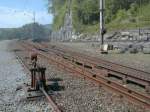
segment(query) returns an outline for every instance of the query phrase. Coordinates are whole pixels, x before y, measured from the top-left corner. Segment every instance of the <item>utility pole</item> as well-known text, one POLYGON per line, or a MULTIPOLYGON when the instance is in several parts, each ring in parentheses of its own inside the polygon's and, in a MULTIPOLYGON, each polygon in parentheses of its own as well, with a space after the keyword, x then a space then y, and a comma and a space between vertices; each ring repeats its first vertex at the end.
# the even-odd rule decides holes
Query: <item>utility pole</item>
POLYGON ((35 37, 35 33, 34 35, 35 31, 35 17, 36 15, 34 11, 33 14, 33 28, 32 37, 34 40, 35 37))
POLYGON ((140 21, 140 17, 142 16, 140 16, 142 13, 142 11, 141 6, 142 8, 141 4, 141 0, 139 2, 139 10, 140 8, 139 12, 139 35, 141 39, 141 34, 140 21))
POLYGON ((104 9, 105 11, 104 6, 104 0, 100 0, 100 30, 101 44, 101 49, 103 52, 104 39, 104 35, 106 32, 105 28, 104 27, 104 9))
POLYGON ((33 20, 35 24, 35 18, 36 14, 37 13, 33 12, 33 20))

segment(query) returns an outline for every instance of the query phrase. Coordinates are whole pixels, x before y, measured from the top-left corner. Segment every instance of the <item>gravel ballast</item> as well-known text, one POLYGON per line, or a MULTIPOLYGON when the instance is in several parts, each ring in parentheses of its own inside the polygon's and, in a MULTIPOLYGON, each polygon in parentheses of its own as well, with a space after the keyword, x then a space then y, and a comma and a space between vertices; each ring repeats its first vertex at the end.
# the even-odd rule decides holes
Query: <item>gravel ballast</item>
POLYGON ((8 47, 11 41, 5 40, 0 42, 0 112, 15 112, 17 108, 18 98, 16 98, 22 95, 22 91, 18 91, 21 93, 19 94, 17 93, 16 88, 24 82, 25 82, 26 79, 25 74, 23 71, 23 69, 17 60, 13 52, 10 51, 8 47))
MULTIPOLYGON (((39 59, 39 63, 47 68, 46 73, 47 80, 51 81, 53 85, 53 92, 54 94, 52 96, 55 102, 63 111, 64 112, 150 112, 139 105, 135 105, 129 102, 123 98, 120 98, 120 96, 115 94, 115 93, 108 91, 101 87, 88 80, 83 79, 85 78, 76 77, 77 74, 68 73, 68 72, 61 71, 56 67, 50 64, 49 64, 47 60, 42 58, 37 58, 39 59)), ((39 98, 39 99, 32 101, 21 101, 17 106, 19 109, 14 108, 15 112, 17 109, 17 112, 50 112, 52 111, 50 107, 49 107, 45 98, 39 98)), ((29 57, 29 54, 27 52, 20 50, 17 55, 19 55, 23 57, 24 61, 28 63, 29 62, 25 58, 25 57, 29 57)), ((25 79, 25 80, 20 82, 20 84, 25 82, 29 82, 29 79, 25 79)), ((18 95, 24 94, 23 91, 17 91, 18 95)), ((10 106, 12 107, 16 107, 14 106, 18 103, 15 103, 10 106)), ((16 49, 20 48, 16 44, 16 49)), ((18 97, 17 97, 19 101, 22 98, 18 97)))
POLYGON ((12 43, 15 41, 6 40, 4 41, 0 41, 0 112, 52 112, 52 110, 50 106, 48 104, 45 98, 38 99, 34 101, 27 101, 25 98, 25 93, 22 89, 17 91, 15 90, 19 87, 23 85, 23 83, 25 83, 29 82, 29 80, 24 70, 24 69, 16 58, 15 54, 12 50, 12 43))
MULTIPOLYGON (((123 53, 117 53, 114 51, 109 51, 108 55, 104 54, 101 54, 100 51, 100 43, 91 43, 93 42, 85 43, 80 42, 78 43, 71 43, 67 42, 69 43, 50 43, 52 44, 65 47, 77 52, 79 52, 87 54, 91 56, 96 57, 116 63, 127 66, 141 70, 145 71, 150 72, 150 67, 149 69, 150 61, 149 59, 150 55, 148 54, 139 53, 135 54, 131 54, 127 52, 122 54, 123 53), (97 47, 93 47, 92 45, 93 44, 97 47)), ((116 42, 118 43, 110 43, 113 44, 120 44, 120 42, 116 42)), ((146 43, 144 43, 141 45, 146 45, 146 43)), ((124 47, 126 45, 125 43, 124 47)), ((150 49, 149 47, 148 49, 150 49)))

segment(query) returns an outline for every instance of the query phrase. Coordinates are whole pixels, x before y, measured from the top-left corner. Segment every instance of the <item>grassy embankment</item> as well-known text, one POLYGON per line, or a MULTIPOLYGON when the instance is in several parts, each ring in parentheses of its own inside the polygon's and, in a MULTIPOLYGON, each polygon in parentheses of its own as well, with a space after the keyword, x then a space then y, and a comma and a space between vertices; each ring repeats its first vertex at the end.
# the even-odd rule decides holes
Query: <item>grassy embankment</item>
MULTIPOLYGON (((134 29, 140 27, 150 27, 150 4, 145 4, 147 5, 143 5, 139 8, 138 6, 137 12, 136 10, 135 15, 131 14, 130 13, 130 9, 126 10, 120 9, 122 10, 119 10, 110 22, 106 24, 106 26, 107 30, 112 31, 112 30, 129 29, 134 29)), ((81 22, 79 22, 77 15, 76 7, 79 7, 77 6, 76 5, 76 3, 72 3, 75 5, 73 5, 72 6, 73 22, 74 30, 77 31, 84 33, 94 33, 98 32, 99 28, 99 22, 97 22, 94 24, 83 25, 81 22)), ((53 29, 56 30, 57 30, 63 25, 64 21, 65 14, 67 10, 67 2, 62 5, 61 9, 57 10, 59 11, 54 20, 53 29)), ((75 2, 74 0, 73 2, 75 2)))

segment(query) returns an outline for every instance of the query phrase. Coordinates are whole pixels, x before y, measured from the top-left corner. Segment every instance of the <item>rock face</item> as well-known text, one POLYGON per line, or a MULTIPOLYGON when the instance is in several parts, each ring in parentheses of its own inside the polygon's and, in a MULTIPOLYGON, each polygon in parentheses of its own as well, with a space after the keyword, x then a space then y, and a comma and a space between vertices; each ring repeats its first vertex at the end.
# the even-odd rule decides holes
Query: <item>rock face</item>
POLYGON ((111 33, 106 36, 106 40, 113 41, 149 41, 150 39, 150 29, 149 28, 145 29, 144 28, 142 29, 138 30, 140 29, 130 30, 118 31, 114 33, 113 31, 111 35, 111 33))
POLYGON ((71 38, 72 34, 72 13, 68 13, 70 12, 66 13, 64 24, 64 27, 62 27, 62 33, 61 31, 62 35, 62 39, 64 40, 67 40, 71 38))
POLYGON ((68 1, 68 11, 66 13, 64 20, 64 24, 60 29, 58 32, 52 32, 51 39, 51 40, 56 41, 66 41, 71 39, 72 37, 73 28, 72 21, 72 13, 70 9, 71 4, 71 0, 70 1, 69 3, 68 1))

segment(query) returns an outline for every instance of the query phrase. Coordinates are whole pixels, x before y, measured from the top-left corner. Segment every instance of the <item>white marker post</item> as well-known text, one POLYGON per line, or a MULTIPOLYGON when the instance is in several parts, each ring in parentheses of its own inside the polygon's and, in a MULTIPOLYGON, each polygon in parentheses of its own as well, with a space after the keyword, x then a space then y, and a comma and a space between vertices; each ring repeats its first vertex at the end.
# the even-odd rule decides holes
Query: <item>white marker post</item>
POLYGON ((101 51, 103 51, 104 41, 105 28, 104 27, 104 9, 105 11, 104 6, 105 5, 104 0, 100 0, 100 29, 101 43, 101 51))

